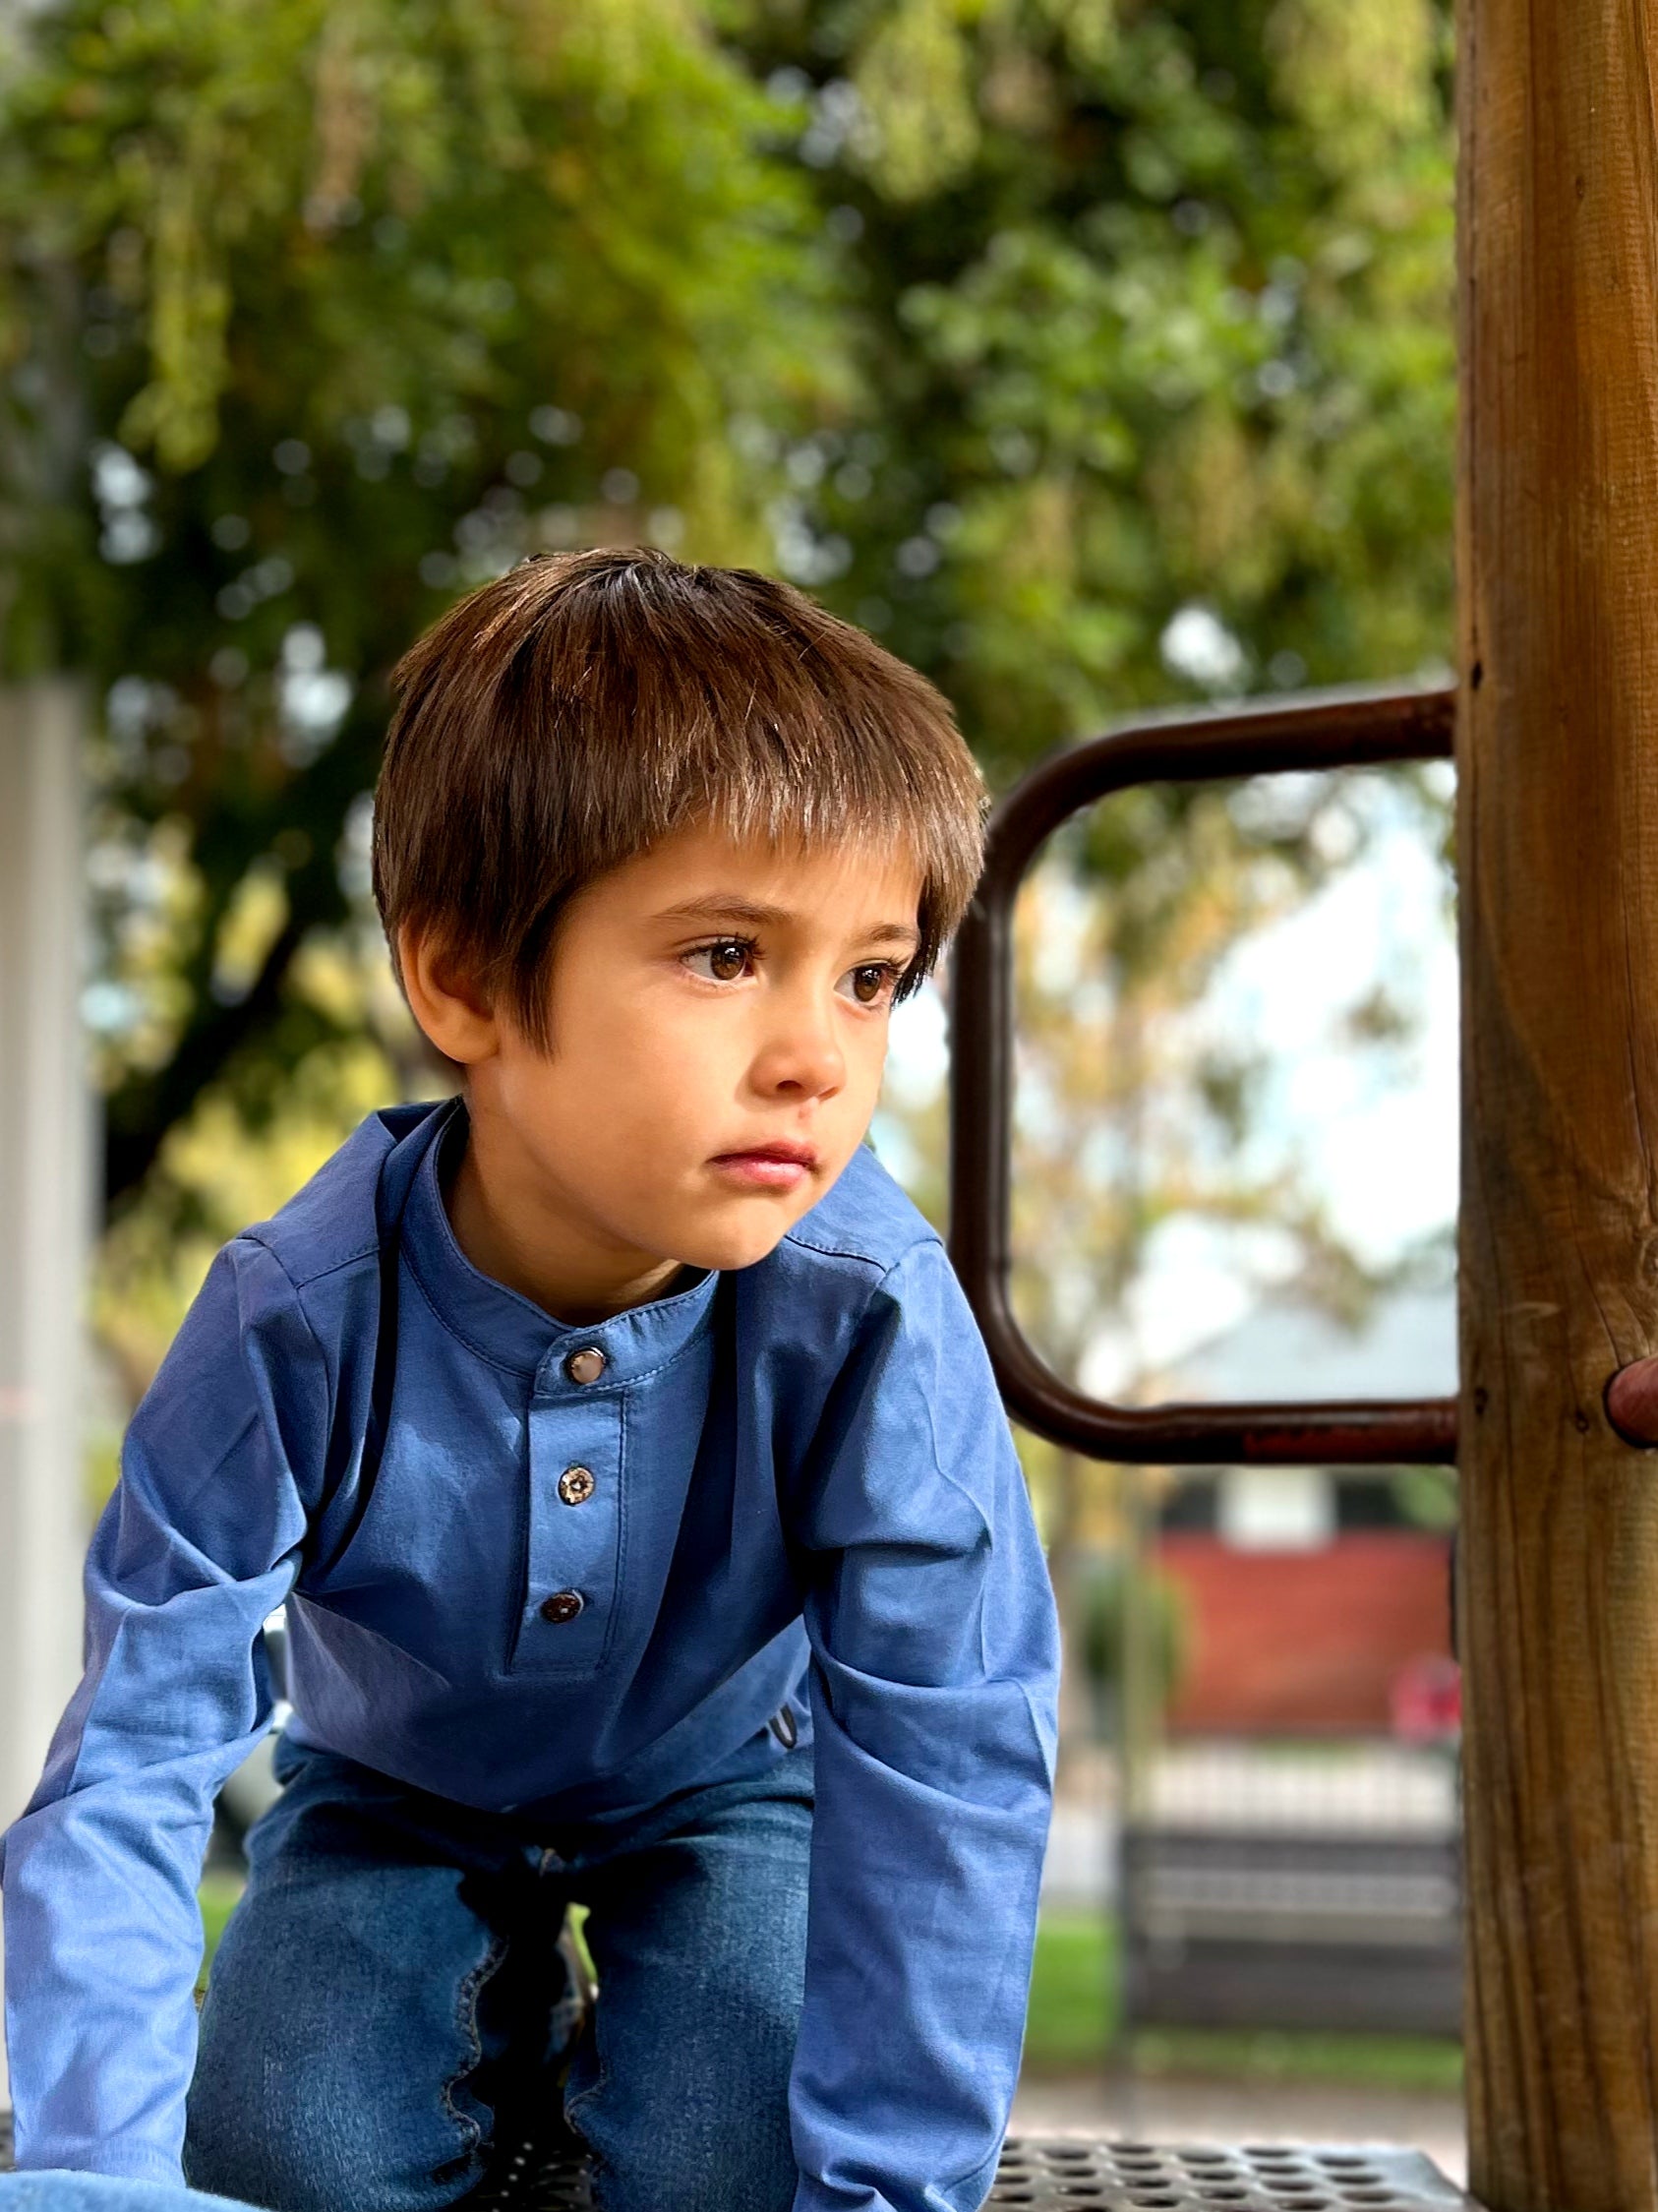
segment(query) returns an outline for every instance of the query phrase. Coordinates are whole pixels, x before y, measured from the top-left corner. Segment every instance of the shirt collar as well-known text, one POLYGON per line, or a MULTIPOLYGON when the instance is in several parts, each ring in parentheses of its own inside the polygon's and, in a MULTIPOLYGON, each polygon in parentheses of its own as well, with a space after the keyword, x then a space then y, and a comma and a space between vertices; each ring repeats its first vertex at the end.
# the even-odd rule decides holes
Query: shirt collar
POLYGON ((706 1323, 719 1280, 719 1271, 707 1270, 684 1289, 632 1307, 597 1323, 562 1323, 530 1299, 478 1270, 461 1251, 446 1214, 440 1179, 441 1166, 467 1126, 464 1102, 458 1098, 442 1111, 442 1124, 422 1159, 402 1216, 403 1248, 415 1275, 444 1323, 470 1347, 496 1363, 536 1377, 536 1395, 586 1399, 640 1380, 678 1355, 706 1323), (596 1381, 578 1382, 565 1370, 572 1353, 592 1348, 603 1354, 603 1368, 596 1381))

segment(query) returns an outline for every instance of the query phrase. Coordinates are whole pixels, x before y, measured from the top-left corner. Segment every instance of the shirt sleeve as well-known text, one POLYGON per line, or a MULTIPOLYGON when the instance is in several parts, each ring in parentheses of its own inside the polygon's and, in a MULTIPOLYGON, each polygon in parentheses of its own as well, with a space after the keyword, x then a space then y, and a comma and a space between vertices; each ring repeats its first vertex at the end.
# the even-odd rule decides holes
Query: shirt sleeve
POLYGON ((70 2169, 181 2183, 185 2098, 197 2052, 194 1989, 204 1948, 197 1889, 218 1788, 268 1728, 273 1705, 261 1627, 292 1585, 307 1520, 291 1467, 320 1465, 323 1359, 280 1266, 263 1246, 241 1238, 221 1251, 124 1440, 120 1478, 92 1535, 85 1570, 84 1676, 59 1723, 31 1802, 0 1840, 4 1908, 7 2041, 20 2168, 70 2169))
POLYGON ((804 2003, 791 2087, 792 2127, 800 2174, 795 2212, 976 2212, 990 2188, 1017 2076, 1051 1800, 1059 1657, 1055 1606, 1022 1473, 980 1335, 942 1246, 932 1239, 914 1247, 881 1279, 835 1395, 793 1519, 809 1643, 816 1779, 804 2003))

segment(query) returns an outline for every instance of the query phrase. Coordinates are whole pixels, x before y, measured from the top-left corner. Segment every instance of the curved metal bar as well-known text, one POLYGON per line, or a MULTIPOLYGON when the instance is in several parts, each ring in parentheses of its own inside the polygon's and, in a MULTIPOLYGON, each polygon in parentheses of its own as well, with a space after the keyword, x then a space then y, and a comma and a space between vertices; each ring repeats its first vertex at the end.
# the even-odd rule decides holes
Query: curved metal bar
POLYGON ((1018 889, 1038 847, 1071 813, 1112 793, 1141 783, 1208 780, 1452 756, 1456 693, 1451 688, 1397 692, 1349 688, 1139 723, 1052 754, 1026 775, 992 814, 980 883, 955 942, 950 990, 950 1254, 978 1322, 1009 1412, 1036 1432, 1092 1457, 1130 1463, 1327 1465, 1448 1464, 1455 1457, 1455 1400, 1124 1405, 1087 1397, 1056 1376, 1024 1337, 1011 1310, 1010 1211, 1015 1002, 1012 919, 1018 889))

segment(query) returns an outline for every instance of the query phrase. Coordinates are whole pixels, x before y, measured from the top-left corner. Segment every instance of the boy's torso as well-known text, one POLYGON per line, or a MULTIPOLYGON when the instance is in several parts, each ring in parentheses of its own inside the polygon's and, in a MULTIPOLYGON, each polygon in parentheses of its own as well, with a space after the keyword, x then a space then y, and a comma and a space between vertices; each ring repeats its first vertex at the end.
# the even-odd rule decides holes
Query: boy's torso
POLYGON ((807 1656, 788 1535, 829 1402, 880 1276, 931 1228, 865 1149, 767 1259, 587 1327, 568 1327, 469 1267, 448 1228, 438 1178, 440 1141, 455 1122, 455 1108, 401 1112, 379 1138, 371 1120, 283 1215, 248 1233, 278 1259, 327 1377, 325 1466, 295 1470, 313 1513, 306 1560, 288 1609, 295 1735, 464 1803, 576 1816, 648 1804, 720 1766, 798 1687, 807 1656))

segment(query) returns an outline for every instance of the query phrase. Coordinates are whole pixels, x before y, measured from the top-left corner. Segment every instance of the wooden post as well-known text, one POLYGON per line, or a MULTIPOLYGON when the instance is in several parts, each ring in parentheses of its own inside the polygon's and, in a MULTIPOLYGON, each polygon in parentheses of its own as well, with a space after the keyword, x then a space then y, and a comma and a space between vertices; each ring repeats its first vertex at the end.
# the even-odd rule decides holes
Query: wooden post
POLYGON ((1460 1618, 1466 1693, 1465 1798, 1469 1918, 1467 2031, 1471 2188, 1496 2212, 1630 2212, 1658 2206, 1658 1455, 1631 1448, 1608 1424, 1602 1391, 1614 1368, 1658 1349, 1658 0, 1462 0, 1459 42, 1461 433, 1458 543, 1461 624, 1458 828, 1464 1016, 1460 1618))
MULTIPOLYGON (((90 1119, 80 1020, 84 920, 80 767, 85 702, 78 687, 62 679, 0 688, 0 1828, 21 1811, 39 1773, 52 1728, 80 1674, 81 1619, 80 1568, 88 1534, 83 1499, 81 1317, 89 1222, 90 1119)), ((0 2040, 0 2106, 6 2102, 6 2068, 0 2040)))

